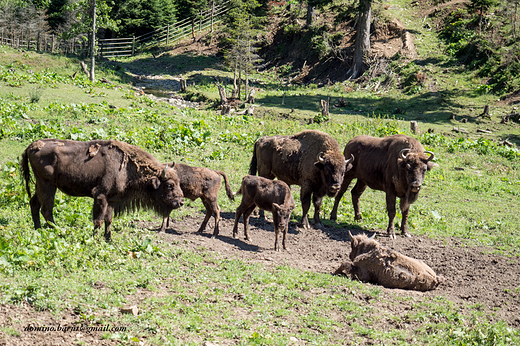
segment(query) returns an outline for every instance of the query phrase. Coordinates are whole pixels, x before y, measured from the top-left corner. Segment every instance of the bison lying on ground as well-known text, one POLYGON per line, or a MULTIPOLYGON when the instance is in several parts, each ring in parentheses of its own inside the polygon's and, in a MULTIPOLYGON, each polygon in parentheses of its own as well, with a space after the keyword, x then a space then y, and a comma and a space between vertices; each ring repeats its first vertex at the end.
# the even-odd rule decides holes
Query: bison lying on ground
POLYGON ((425 150, 418 140, 404 135, 393 135, 383 139, 363 135, 355 137, 348 142, 344 151, 345 157, 355 156, 352 169, 346 173, 341 188, 336 196, 331 216, 331 220, 336 220, 338 207, 341 199, 353 179, 358 179, 351 192, 356 221, 362 219, 359 206, 360 197, 367 186, 375 190, 385 191, 386 195, 387 210, 389 218, 387 233, 391 238, 395 238, 394 221, 396 210, 396 197, 400 197, 400 206, 402 213, 401 231, 403 235, 408 236, 407 223, 410 205, 416 201, 427 171, 433 167, 434 153, 425 150))
POLYGON ((351 245, 352 249, 350 255, 351 262, 345 262, 336 270, 334 274, 342 274, 349 275, 354 279, 381 285, 388 288, 397 288, 424 291, 435 289, 440 283, 444 282, 444 277, 436 275, 434 271, 422 261, 408 257, 397 252, 382 246, 372 238, 376 235, 369 238, 364 234, 354 236, 349 232, 351 240, 351 245))
POLYGON ((273 218, 275 237, 275 243, 274 248, 276 252, 279 249, 278 244, 278 236, 281 230, 283 234, 282 244, 285 251, 286 247, 286 236, 288 229, 288 225, 291 213, 295 206, 295 203, 288 185, 282 181, 266 179, 266 178, 249 175, 243 178, 240 188, 237 193, 243 195, 242 201, 236 211, 235 220, 233 230, 233 237, 236 238, 238 231, 238 224, 241 214, 243 218, 245 239, 249 241, 251 240, 248 233, 248 221, 250 215, 256 207, 273 213, 273 218))
MULTIPOLYGON (((201 167, 192 167, 186 164, 176 163, 175 168, 180 180, 180 186, 183 192, 184 197, 192 200, 201 199, 206 209, 206 215, 198 231, 200 234, 204 231, 211 216, 215 217, 215 226, 213 236, 214 238, 219 232, 220 210, 218 204, 218 193, 221 186, 221 179, 220 174, 224 178, 226 193, 230 200, 234 200, 234 195, 229 184, 227 176, 224 172, 201 167)), ((164 232, 169 223, 169 215, 163 219, 163 222, 160 232, 164 232)))
POLYGON ((55 194, 57 189, 71 196, 85 196, 94 198, 93 211, 94 235, 105 221, 105 238, 108 242, 111 237, 110 228, 114 212, 116 216, 124 212, 144 208, 151 209, 163 217, 169 215, 172 210, 183 205, 183 196, 176 171, 173 169, 174 163, 170 166, 164 166, 150 154, 138 147, 114 140, 98 140, 83 142, 69 140, 43 139, 31 143, 23 153, 20 164, 30 202, 32 217, 35 229, 41 227, 39 212, 41 211, 46 221, 54 223, 53 212, 55 194), (32 197, 29 185, 30 175, 29 162, 35 178, 35 193, 32 197))
POLYGON ((324 195, 335 196, 339 190, 348 164, 353 158, 345 159, 336 140, 327 134, 316 130, 307 130, 292 136, 282 136, 262 137, 256 141, 250 166, 249 175, 256 175, 257 171, 259 176, 271 179, 277 178, 289 185, 301 185, 301 199, 303 212, 302 219, 302 225, 305 229, 310 227, 307 215, 310 207, 311 197, 314 205, 314 220, 316 227, 321 225, 319 214, 324 195))

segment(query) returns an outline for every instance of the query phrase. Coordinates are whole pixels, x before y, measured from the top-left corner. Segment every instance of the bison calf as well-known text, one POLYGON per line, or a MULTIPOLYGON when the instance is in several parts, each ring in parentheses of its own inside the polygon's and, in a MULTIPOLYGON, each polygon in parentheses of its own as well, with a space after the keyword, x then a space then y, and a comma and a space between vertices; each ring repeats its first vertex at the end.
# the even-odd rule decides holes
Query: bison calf
POLYGON ((364 282, 368 282, 381 285, 388 288, 397 288, 424 291, 435 289, 440 283, 444 282, 444 277, 436 275, 434 271, 422 261, 408 257, 397 252, 382 246, 375 240, 373 236, 369 238, 364 234, 354 236, 349 232, 352 249, 350 255, 351 262, 344 263, 336 270, 334 274, 345 274, 364 282))
MULTIPOLYGON (((185 198, 192 200, 200 198, 206 209, 206 215, 197 233, 203 233, 212 214, 215 219, 215 225, 213 235, 214 238, 219 232, 220 210, 217 200, 219 190, 221 186, 221 176, 224 178, 226 193, 230 200, 234 200, 234 195, 229 184, 227 176, 224 172, 201 167, 192 167, 186 164, 176 163, 175 168, 180 181, 180 186, 185 198)), ((160 232, 164 232, 169 222, 169 216, 165 216, 160 232)))
POLYGON ((285 182, 278 180, 272 180, 256 176, 248 175, 243 178, 240 188, 237 193, 243 195, 241 203, 237 209, 235 219, 233 231, 233 237, 236 238, 238 231, 238 224, 241 214, 243 217, 245 239, 249 241, 251 240, 248 233, 248 220, 255 207, 272 212, 273 218, 275 237, 275 243, 274 248, 276 252, 279 249, 278 244, 278 234, 283 230, 283 238, 282 243, 284 251, 286 248, 286 236, 288 228, 289 219, 292 211, 296 206, 289 187, 285 182))

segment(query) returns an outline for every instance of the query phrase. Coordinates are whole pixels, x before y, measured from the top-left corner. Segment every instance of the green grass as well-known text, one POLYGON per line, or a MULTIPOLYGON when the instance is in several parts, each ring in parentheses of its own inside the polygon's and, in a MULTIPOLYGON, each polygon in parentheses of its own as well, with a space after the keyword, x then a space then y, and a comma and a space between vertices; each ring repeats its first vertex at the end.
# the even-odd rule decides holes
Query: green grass
MULTIPOLYGON (((157 60, 147 56, 99 66, 98 76, 110 79, 114 84, 90 83, 84 76, 69 77, 77 70, 78 62, 73 59, 0 48, 0 71, 0 304, 19 304, 23 302, 58 315, 66 309, 74 309, 83 320, 132 326, 128 332, 104 336, 126 343, 141 339, 153 344, 199 345, 204 341, 232 341, 238 345, 290 345, 292 336, 309 345, 370 343, 390 345, 508 345, 520 343, 518 331, 500 322, 492 323, 480 307, 462 308, 443 298, 400 296, 344 278, 298 270, 287 266, 271 268, 241 260, 224 259, 204 249, 186 251, 181 244, 166 243, 149 230, 139 226, 141 221, 159 225, 160 220, 147 211, 122 216, 114 221, 114 240, 110 245, 92 235, 91 199, 69 197, 58 192, 55 210, 56 226, 33 230, 28 201, 18 170, 18 157, 33 139, 51 137, 83 140, 116 138, 141 146, 165 162, 172 160, 227 171, 234 191, 248 170, 253 145, 258 136, 293 134, 304 129, 319 129, 335 137, 342 147, 355 135, 366 134, 380 137, 398 133, 410 134, 409 120, 418 120, 422 134, 415 136, 434 153, 439 167, 428 172, 420 198, 410 209, 409 232, 438 239, 458 237, 469 246, 487 246, 491 251, 515 258, 520 255, 520 215, 516 212, 520 186, 520 155, 518 150, 498 145, 499 140, 507 138, 519 145, 520 133, 516 124, 498 125, 497 120, 510 109, 493 106, 493 120, 476 120, 463 124, 447 120, 450 114, 473 116, 494 96, 475 92, 476 78, 439 53, 423 66, 397 60, 394 67, 406 75, 423 68, 438 82, 438 92, 419 90, 414 94, 392 89, 385 93, 359 89, 348 92, 342 83, 323 88, 296 86, 286 87, 271 77, 255 76, 258 92, 256 116, 224 116, 214 109, 178 109, 133 93, 124 70, 134 68, 159 73, 157 60), (319 113, 318 101, 330 97, 331 104, 343 97, 350 103, 345 107, 331 108, 331 120, 320 124, 310 122, 319 113), (140 316, 109 313, 118 307, 139 301, 140 316), (396 316, 391 305, 408 305, 410 309, 396 316), (453 126, 467 127, 470 136, 452 133, 453 126), (478 135, 476 128, 496 128, 492 135, 478 135), (448 68, 449 77, 437 77, 448 68)), ((387 219, 383 192, 367 190, 360 199, 364 222, 354 222, 350 196, 347 192, 338 212, 338 225, 327 220, 334 201, 325 197, 323 204, 323 221, 329 226, 367 230, 386 228, 387 219)), ((210 103, 219 97, 211 76, 230 77, 212 60, 162 55, 161 64, 180 64, 186 77, 197 80, 200 87, 190 88, 192 95, 202 94, 210 103), (195 67, 207 64, 212 68, 201 71, 195 67)), ((181 218, 203 209, 201 201, 186 201, 186 206, 171 213, 173 218, 181 218)), ((423 54, 439 44, 429 32, 417 28, 422 34, 417 48, 423 54)), ((224 212, 237 207, 220 191, 219 205, 224 212)), ((16 335, 19 331, 1 327, 4 334, 16 335)), ((295 219, 301 215, 301 204, 296 202, 295 219)), ((299 189, 293 188, 294 199, 299 201, 299 189)))

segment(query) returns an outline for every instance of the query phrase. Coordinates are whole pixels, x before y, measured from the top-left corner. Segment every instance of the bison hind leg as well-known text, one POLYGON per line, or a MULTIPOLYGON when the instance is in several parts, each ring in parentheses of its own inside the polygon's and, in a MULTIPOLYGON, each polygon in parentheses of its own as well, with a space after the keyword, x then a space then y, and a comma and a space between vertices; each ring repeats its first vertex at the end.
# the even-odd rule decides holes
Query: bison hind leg
POLYGON ((36 194, 31 197, 30 201, 30 205, 32 218, 34 224, 34 228, 37 229, 41 228, 40 213, 41 204, 39 200, 37 195, 36 194))

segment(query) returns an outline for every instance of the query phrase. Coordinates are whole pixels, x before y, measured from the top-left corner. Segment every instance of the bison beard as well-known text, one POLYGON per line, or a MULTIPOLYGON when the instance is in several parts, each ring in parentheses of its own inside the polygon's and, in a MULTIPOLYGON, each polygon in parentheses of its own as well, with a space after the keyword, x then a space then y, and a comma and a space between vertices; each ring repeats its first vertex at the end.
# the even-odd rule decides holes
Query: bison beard
POLYGON ((164 167, 153 156, 139 148, 120 141, 99 141, 81 142, 69 140, 43 139, 31 143, 23 153, 20 165, 29 197, 34 228, 40 228, 40 210, 46 221, 54 223, 53 212, 55 194, 57 189, 68 195, 92 197, 94 201, 93 210, 94 235, 105 221, 105 238, 108 242, 111 237, 110 228, 113 216, 143 208, 152 210, 164 217, 183 204, 183 196, 179 183, 179 179, 173 167, 164 167), (35 178, 35 193, 31 198, 29 163, 35 178))
POLYGON ((336 196, 334 205, 331 214, 331 220, 336 220, 338 207, 342 197, 348 188, 351 181, 357 179, 355 186, 351 189, 352 201, 355 213, 355 220, 362 220, 359 204, 360 198, 367 186, 375 190, 385 191, 386 195, 387 212, 389 218, 387 233, 391 238, 395 238, 394 221, 396 213, 396 198, 400 197, 400 208, 402 212, 401 230, 403 235, 408 236, 407 222, 410 205, 416 201, 427 171, 435 165, 432 161, 434 154, 424 150, 419 141, 412 137, 401 135, 389 136, 383 139, 363 135, 355 137, 348 142, 344 151, 345 158, 353 155, 356 159, 351 170, 346 173, 341 188, 336 196))

